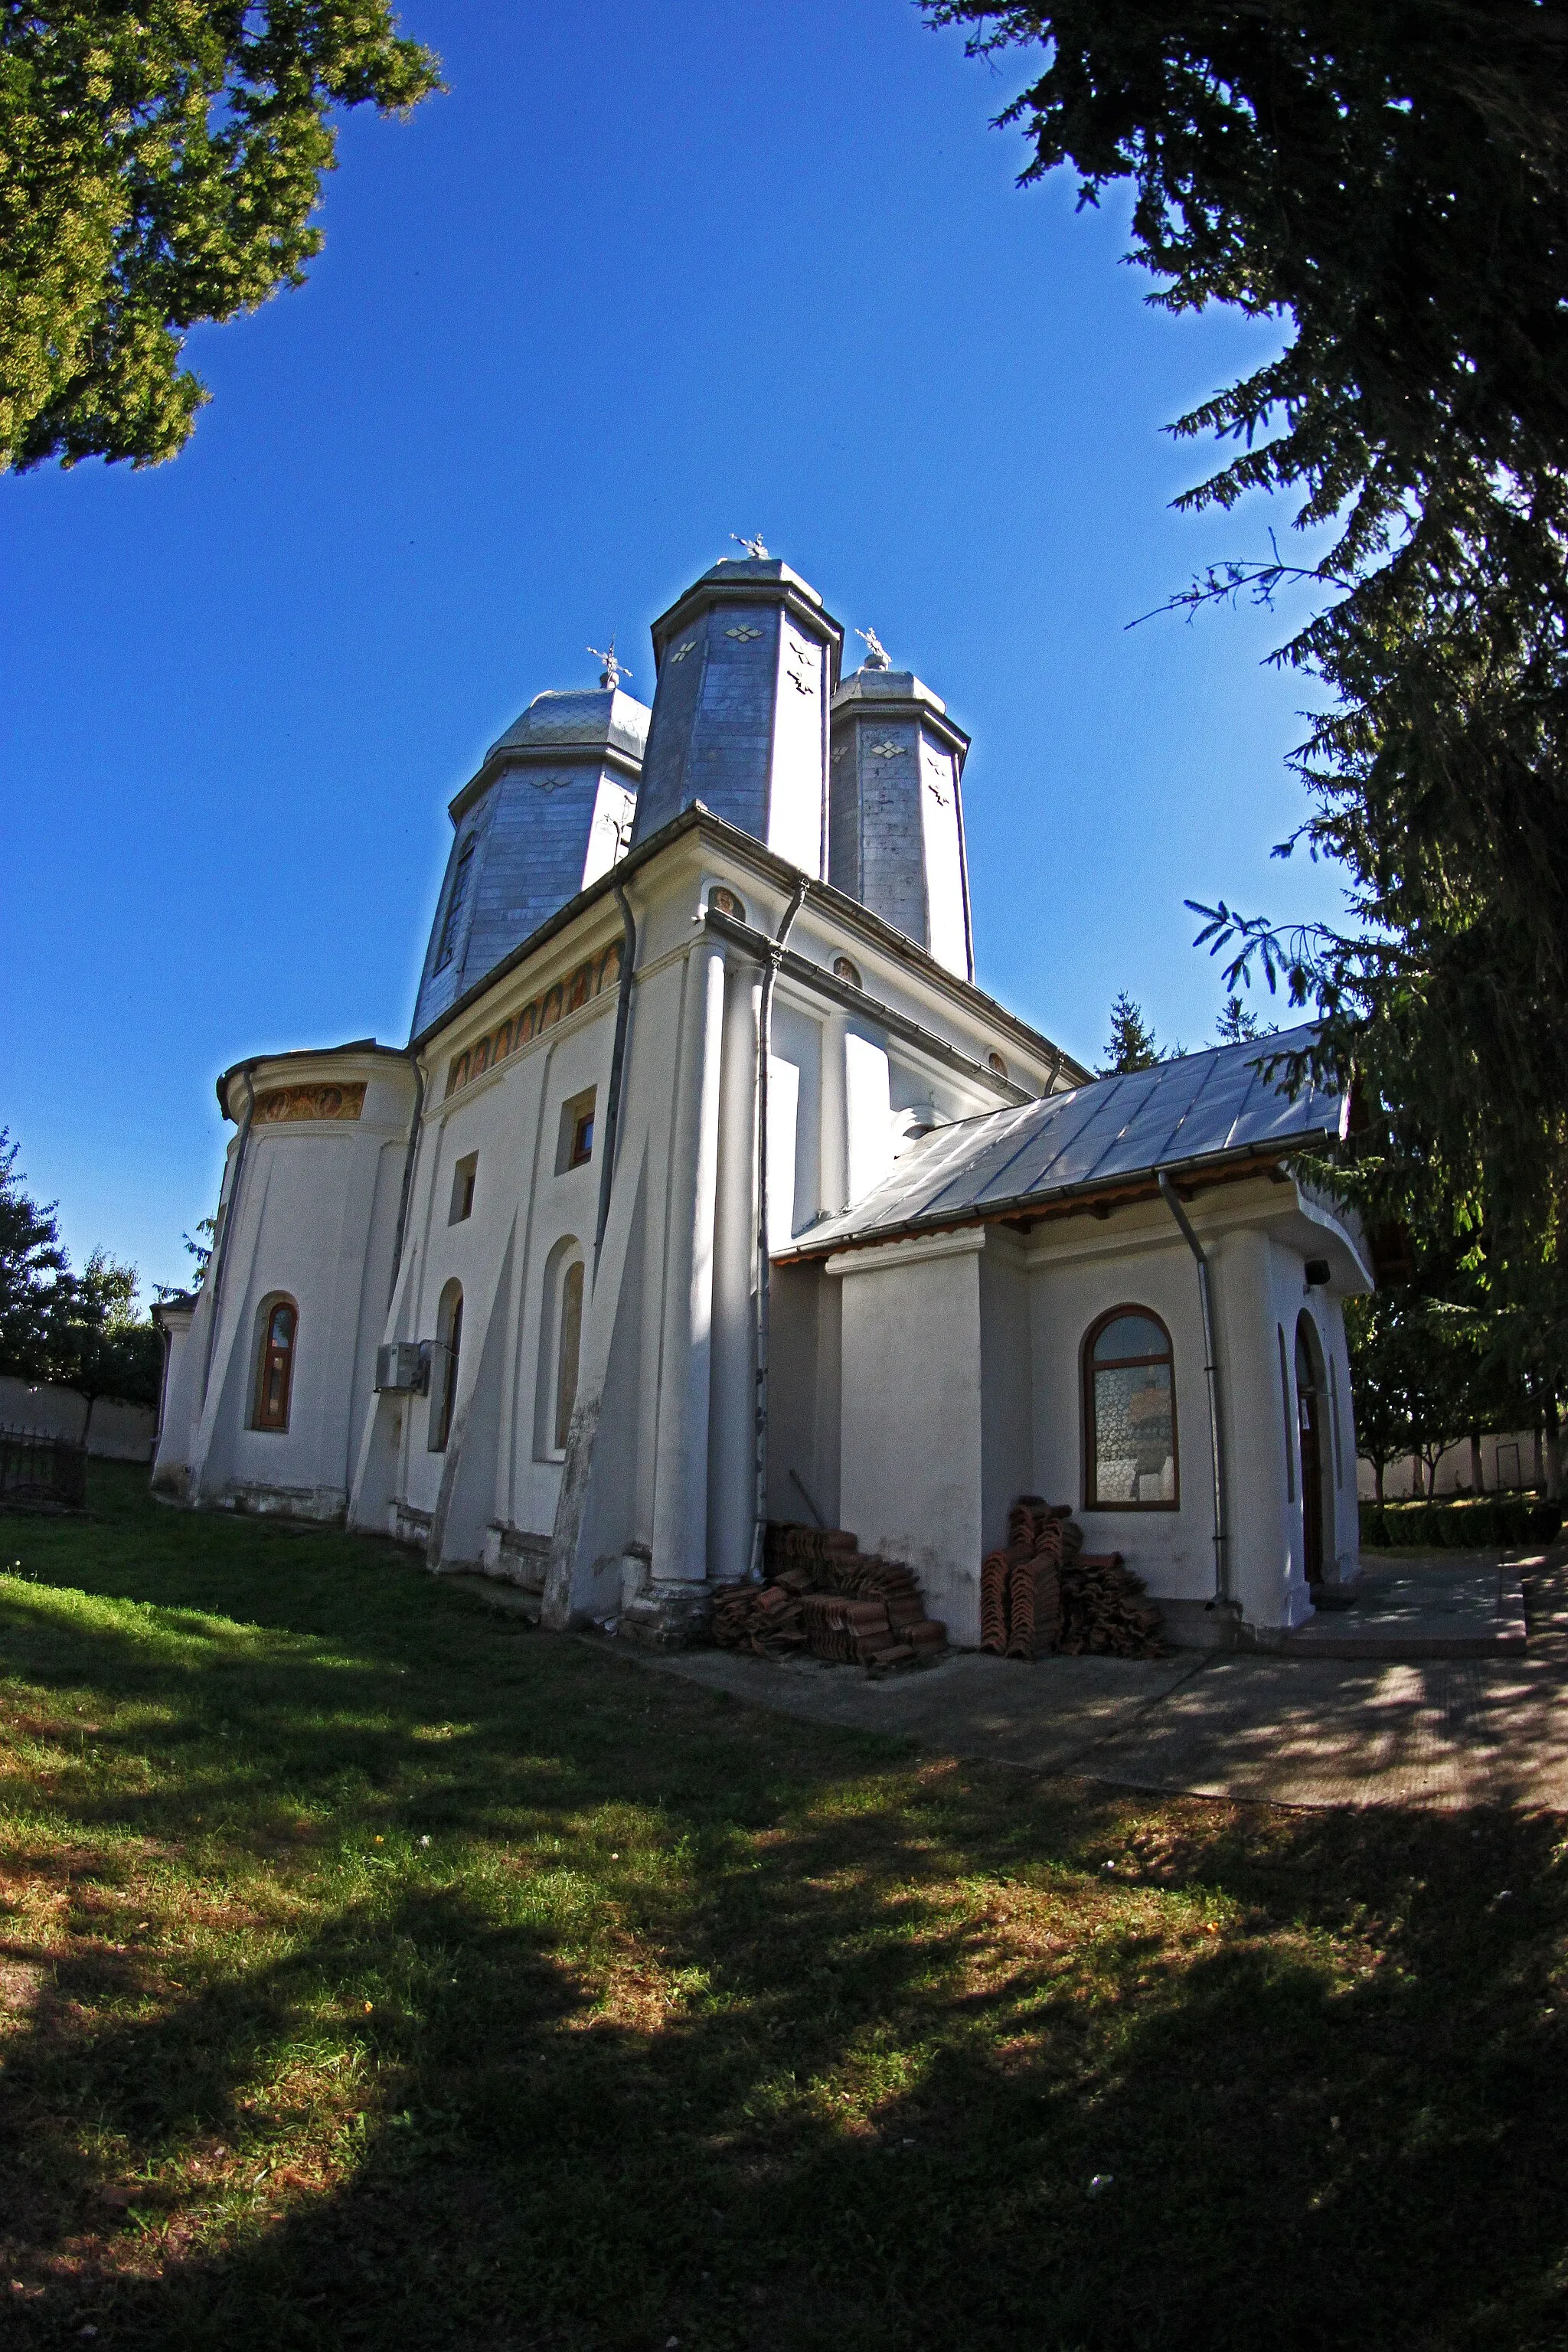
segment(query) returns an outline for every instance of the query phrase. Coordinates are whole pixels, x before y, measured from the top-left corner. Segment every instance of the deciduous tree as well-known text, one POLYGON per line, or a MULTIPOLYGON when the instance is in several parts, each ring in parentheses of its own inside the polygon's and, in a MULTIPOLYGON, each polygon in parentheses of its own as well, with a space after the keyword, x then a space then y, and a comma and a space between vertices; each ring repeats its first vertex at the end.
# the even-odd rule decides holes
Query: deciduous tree
POLYGON ((181 359, 184 332, 198 322, 227 320, 301 280, 322 239, 310 217, 335 153, 334 110, 370 103, 384 113, 408 109, 437 86, 437 62, 425 47, 399 36, 386 0, 0 0, 0 468, 100 456, 144 467, 173 456, 185 444, 206 391, 181 359))

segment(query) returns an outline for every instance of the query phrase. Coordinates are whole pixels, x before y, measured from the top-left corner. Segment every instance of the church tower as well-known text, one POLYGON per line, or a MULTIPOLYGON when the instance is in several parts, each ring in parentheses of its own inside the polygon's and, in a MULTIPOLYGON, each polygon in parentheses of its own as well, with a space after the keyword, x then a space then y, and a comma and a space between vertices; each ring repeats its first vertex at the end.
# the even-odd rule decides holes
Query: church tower
POLYGON ((624 856, 628 845, 650 710, 618 687, 619 666, 610 658, 599 691, 542 692, 489 750, 478 773, 449 805, 454 838, 426 958, 411 1034, 417 1035, 544 922, 624 856))
POLYGON ((715 563, 652 627, 658 675, 633 835, 637 845, 697 801, 817 879, 826 876, 827 862, 827 711, 838 677, 843 633, 813 588, 785 564, 761 552, 756 541, 744 557, 715 563))
POLYGON ((905 934, 961 979, 973 981, 973 958, 960 786, 969 737, 946 716, 944 703, 911 672, 893 669, 874 632, 868 632, 868 655, 864 666, 839 687, 831 704, 829 881, 905 934))

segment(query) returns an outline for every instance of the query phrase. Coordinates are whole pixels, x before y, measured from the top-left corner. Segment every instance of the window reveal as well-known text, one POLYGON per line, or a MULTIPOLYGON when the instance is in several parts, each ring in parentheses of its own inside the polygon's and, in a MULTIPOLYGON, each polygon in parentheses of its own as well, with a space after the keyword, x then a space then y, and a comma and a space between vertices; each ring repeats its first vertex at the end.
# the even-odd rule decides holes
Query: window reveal
POLYGON ((297 1327, 297 1311, 290 1302, 281 1300, 270 1308, 266 1317, 259 1364, 253 1425, 259 1430, 287 1432, 289 1424, 292 1366, 297 1327))
POLYGON ((458 1383, 463 1318, 463 1297, 459 1286, 451 1283, 444 1296, 438 1320, 438 1335, 428 1450, 445 1452, 449 1440, 458 1383))
POLYGON ((554 1444, 558 1453, 565 1450, 578 1382, 584 1272, 583 1260, 577 1259, 567 1268, 561 1286, 560 1335, 556 1385, 554 1444))
POLYGON ((1163 1324, 1144 1310, 1124 1307, 1114 1310, 1092 1329, 1086 1349, 1084 1364, 1086 1452, 1085 1503, 1087 1508, 1178 1508, 1179 1500, 1172 1345, 1163 1324))

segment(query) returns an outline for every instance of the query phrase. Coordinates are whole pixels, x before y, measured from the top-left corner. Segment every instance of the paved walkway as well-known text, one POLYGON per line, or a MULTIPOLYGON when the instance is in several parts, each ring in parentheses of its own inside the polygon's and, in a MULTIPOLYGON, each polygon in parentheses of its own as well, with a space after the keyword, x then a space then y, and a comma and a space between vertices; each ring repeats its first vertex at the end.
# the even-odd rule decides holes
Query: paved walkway
MULTIPOLYGON (((1531 1641, 1514 1654, 1359 1658, 1184 1652, 1154 1663, 1053 1656, 1028 1666, 977 1654, 956 1654, 925 1671, 882 1680, 804 1660, 777 1664, 720 1651, 655 1654, 624 1647, 640 1664, 808 1720, 904 1737, 933 1751, 1047 1772, 1068 1771, 1114 1785, 1314 1807, 1370 1805, 1568 1807, 1568 1557, 1559 1547, 1545 1559, 1513 1559, 1530 1607, 1531 1641)), ((1399 1566, 1401 1579, 1423 1572, 1412 1562, 1399 1566)))

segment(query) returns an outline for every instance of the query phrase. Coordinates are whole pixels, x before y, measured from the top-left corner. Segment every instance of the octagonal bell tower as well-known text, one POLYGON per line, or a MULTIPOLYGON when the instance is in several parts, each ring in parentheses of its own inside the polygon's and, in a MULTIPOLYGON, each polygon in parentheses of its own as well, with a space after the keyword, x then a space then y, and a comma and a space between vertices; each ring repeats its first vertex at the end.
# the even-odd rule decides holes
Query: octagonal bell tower
POLYGON ((828 709, 838 677, 843 633, 813 588, 780 560, 751 554, 714 564, 652 627, 658 676, 637 799, 632 843, 639 844, 698 800, 816 879, 826 875, 828 709))
POLYGON ((943 702, 911 672, 894 669, 872 632, 867 662, 840 686, 831 706, 830 850, 828 880, 910 938, 963 981, 973 980, 973 944, 961 790, 969 738, 947 717, 943 702))

